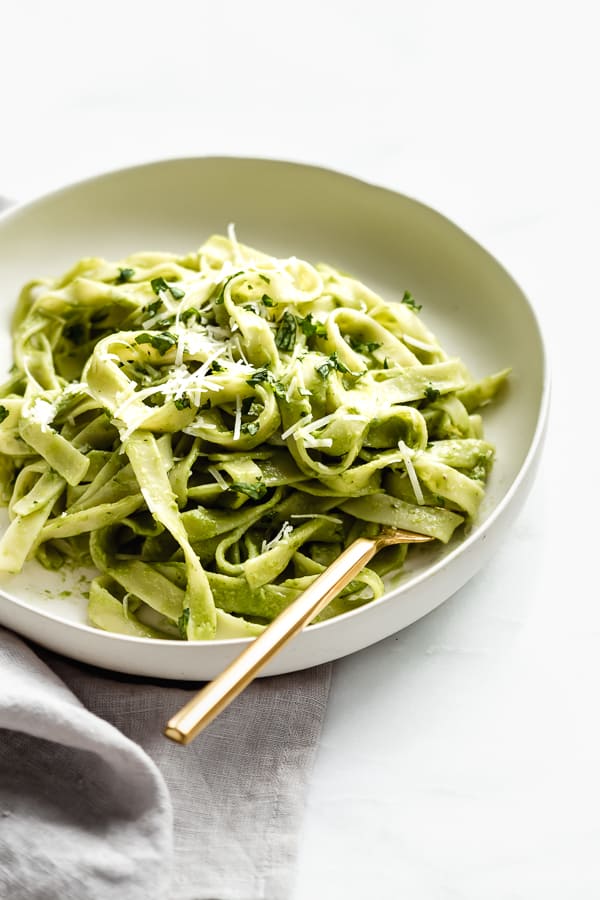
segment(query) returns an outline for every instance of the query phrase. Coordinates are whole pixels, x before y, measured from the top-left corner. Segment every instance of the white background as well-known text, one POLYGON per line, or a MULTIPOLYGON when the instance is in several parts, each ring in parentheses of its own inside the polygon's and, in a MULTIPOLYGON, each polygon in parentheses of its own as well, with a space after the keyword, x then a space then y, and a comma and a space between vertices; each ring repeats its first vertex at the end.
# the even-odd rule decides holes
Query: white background
POLYGON ((277 157, 328 165, 418 197, 456 221, 499 258, 528 293, 543 323, 554 372, 553 408, 544 463, 525 510, 495 560, 442 608, 396 636, 337 664, 324 732, 309 791, 294 899, 362 900, 366 896, 415 900, 589 900, 600 897, 600 733, 598 703, 600 680, 600 592, 598 588, 598 355, 600 262, 599 245, 598 35, 591 2, 370 2, 132 3, 24 2, 3 4, 0 14, 0 192, 21 199, 99 171, 164 156, 223 154, 277 157))

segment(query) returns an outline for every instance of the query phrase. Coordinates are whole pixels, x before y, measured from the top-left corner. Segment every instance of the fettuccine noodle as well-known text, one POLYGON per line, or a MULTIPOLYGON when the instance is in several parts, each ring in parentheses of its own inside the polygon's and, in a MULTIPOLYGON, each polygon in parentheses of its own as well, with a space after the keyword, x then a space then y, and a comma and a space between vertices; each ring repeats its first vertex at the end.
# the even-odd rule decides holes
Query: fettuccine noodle
MULTIPOLYGON (((0 541, 0 570, 17 573, 32 556, 48 568, 92 562, 101 573, 90 585, 88 621, 98 628, 137 636, 198 640, 256 634, 304 589, 356 536, 376 533, 382 525, 413 529, 447 542, 457 528, 477 515, 494 452, 475 410, 491 400, 506 377, 507 370, 474 383, 460 359, 448 356, 420 318, 418 305, 407 291, 400 302, 386 302, 363 284, 327 265, 273 257, 239 244, 232 227, 228 238, 214 236, 194 254, 138 253, 116 264, 97 258, 82 258, 63 278, 35 280, 23 288, 13 322, 14 369, 0 391, 0 480, 11 523, 0 541)), ((402 567, 406 547, 385 550, 320 615, 321 620, 350 610, 384 593, 382 574, 402 567)))

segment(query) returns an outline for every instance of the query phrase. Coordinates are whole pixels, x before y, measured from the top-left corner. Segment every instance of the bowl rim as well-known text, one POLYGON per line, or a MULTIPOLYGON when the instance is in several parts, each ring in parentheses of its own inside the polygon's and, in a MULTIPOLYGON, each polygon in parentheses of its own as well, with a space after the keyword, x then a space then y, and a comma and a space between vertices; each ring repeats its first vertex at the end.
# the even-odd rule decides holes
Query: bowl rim
MULTIPOLYGON (((347 622, 371 609, 390 602, 439 574, 480 541, 511 504, 536 461, 544 439, 550 405, 551 385, 551 373, 544 331, 535 307, 519 283, 496 257, 458 224, 434 207, 413 196, 351 173, 314 163, 264 156, 242 156, 234 154, 210 154, 206 155, 169 156, 148 160, 140 163, 103 170, 74 181, 66 183, 34 197, 13 203, 0 212, 0 231, 5 223, 49 202, 56 198, 97 182, 107 181, 114 177, 170 165, 213 163, 240 164, 253 163, 266 166, 285 167, 321 173, 379 193, 409 201, 424 212, 438 218, 447 227, 454 231, 501 271, 504 276, 515 286, 526 306, 537 331, 542 367, 541 391, 534 432, 527 452, 517 474, 501 499, 493 508, 483 523, 475 523, 469 534, 441 559, 409 578, 402 584, 385 592, 382 596, 355 609, 310 626, 310 633, 329 630, 341 621, 347 622)), ((198 648, 235 647, 242 649, 251 643, 252 637, 221 638, 208 641, 184 641, 173 639, 148 638, 103 631, 85 623, 76 622, 35 607, 17 597, 7 596, 0 582, 0 597, 38 616, 93 636, 102 641, 140 644, 147 647, 180 648, 180 652, 198 652, 198 648)))

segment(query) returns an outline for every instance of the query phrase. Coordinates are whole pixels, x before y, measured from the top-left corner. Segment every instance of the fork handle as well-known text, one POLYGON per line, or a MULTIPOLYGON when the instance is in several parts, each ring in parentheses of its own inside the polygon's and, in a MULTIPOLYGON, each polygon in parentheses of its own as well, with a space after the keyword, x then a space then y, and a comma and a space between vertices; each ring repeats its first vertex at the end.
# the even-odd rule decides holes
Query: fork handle
POLYGON ((315 617, 366 564, 378 550, 378 544, 374 539, 358 538, 295 600, 276 617, 263 632, 218 676, 197 694, 166 724, 165 735, 178 743, 187 744, 243 691, 272 657, 298 632, 315 617))

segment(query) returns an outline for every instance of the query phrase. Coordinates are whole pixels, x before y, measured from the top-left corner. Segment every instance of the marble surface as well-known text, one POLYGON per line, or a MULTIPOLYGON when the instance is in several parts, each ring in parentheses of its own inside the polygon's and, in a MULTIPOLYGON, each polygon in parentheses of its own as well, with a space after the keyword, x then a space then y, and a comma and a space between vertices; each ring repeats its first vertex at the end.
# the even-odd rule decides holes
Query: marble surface
POLYGON ((222 153, 286 158, 327 165, 418 197, 452 218, 498 257, 531 297, 544 328, 553 367, 553 406, 545 455, 533 493, 501 550, 482 572, 437 611, 394 637, 336 664, 330 704, 307 802, 294 900, 409 897, 413 900, 589 900, 600 896, 600 805, 598 691, 600 680, 600 606, 596 575, 597 459, 598 209, 597 85, 600 77, 591 4, 427 2, 234 3, 218 6, 194 2, 80 4, 60 1, 5 5, 0 15, 4 40, 0 63, 0 192, 23 199, 94 172, 164 156, 222 153))

